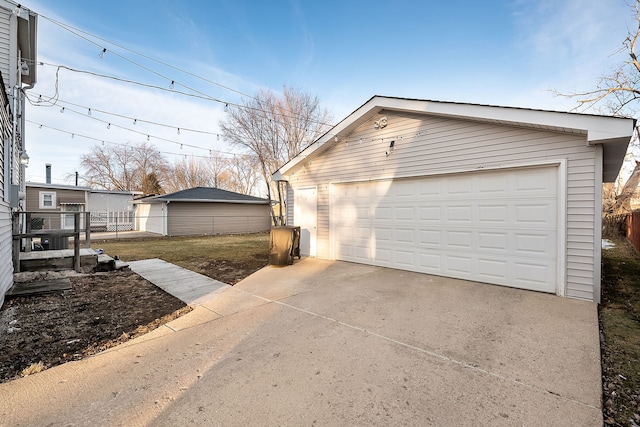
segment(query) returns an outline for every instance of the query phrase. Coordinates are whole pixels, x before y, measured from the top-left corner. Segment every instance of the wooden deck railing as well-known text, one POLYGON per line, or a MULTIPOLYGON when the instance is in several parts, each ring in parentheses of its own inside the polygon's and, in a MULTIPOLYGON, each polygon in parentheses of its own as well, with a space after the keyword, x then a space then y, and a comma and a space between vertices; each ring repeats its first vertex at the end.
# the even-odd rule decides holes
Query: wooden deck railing
MULTIPOLYGON (((74 215, 74 229, 54 228, 43 227, 40 221, 33 221, 33 214, 44 216, 41 212, 36 213, 30 212, 15 212, 13 219, 13 256, 14 272, 20 272, 20 261, 21 243, 24 238, 25 240, 24 250, 30 252, 33 238, 41 238, 45 237, 56 238, 63 238, 74 237, 74 270, 80 273, 80 234, 85 233, 85 243, 87 248, 91 247, 90 228, 90 213, 86 212, 65 212, 64 215, 74 215), (81 229, 81 224, 85 225, 81 229)), ((52 214, 60 216, 60 211, 52 214)), ((62 227, 63 222, 58 221, 58 224, 62 227)))

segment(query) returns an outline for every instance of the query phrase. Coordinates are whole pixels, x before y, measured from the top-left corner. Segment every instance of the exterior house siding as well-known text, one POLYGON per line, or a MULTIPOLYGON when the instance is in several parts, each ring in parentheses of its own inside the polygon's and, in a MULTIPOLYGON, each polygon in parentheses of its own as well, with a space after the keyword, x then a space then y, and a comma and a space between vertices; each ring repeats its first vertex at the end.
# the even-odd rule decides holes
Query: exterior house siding
POLYGON ((0 307, 3 303, 5 294, 13 284, 12 244, 12 229, 11 212, 9 206, 4 200, 0 200, 0 307))
MULTIPOLYGON (((566 187, 566 236, 560 235, 560 239, 567 237, 566 252, 566 294, 570 297, 592 300, 597 297, 593 289, 599 289, 599 277, 595 277, 594 230, 596 223, 595 212, 601 212, 595 193, 597 150, 586 144, 586 135, 575 133, 562 133, 479 122, 382 110, 378 116, 387 116, 389 125, 385 129, 375 130, 372 117, 344 138, 349 142, 340 141, 290 176, 290 184, 293 189, 314 185, 318 187, 318 218, 317 253, 319 258, 330 258, 330 191, 332 183, 416 176, 514 166, 525 163, 564 160, 567 166, 566 187), (392 139, 395 143, 394 150, 387 156, 392 139)), ((288 197, 289 211, 293 212, 293 197, 288 197)))
POLYGON ((64 189, 47 186, 37 187, 39 186, 28 185, 26 193, 26 211, 32 213, 31 217, 33 222, 37 218, 43 218, 43 227, 54 229, 63 228, 61 223, 63 208, 61 203, 70 203, 83 205, 82 212, 86 209, 87 196, 86 189, 64 189), (51 209, 40 209, 40 192, 55 193, 55 206, 51 209))
POLYGON ((169 204, 167 221, 168 225, 168 235, 172 236, 187 235, 203 235, 249 233, 268 231, 270 226, 269 204, 221 203, 183 202, 178 203, 174 202, 169 204))
POLYGON ((11 86, 10 69, 10 59, 12 55, 10 50, 11 36, 10 26, 11 12, 10 10, 0 7, 0 71, 4 77, 4 81, 7 86, 6 90, 8 91, 11 86))
POLYGON ((163 209, 164 203, 149 204, 141 203, 136 205, 136 212, 137 230, 150 232, 164 235, 164 220, 163 209))

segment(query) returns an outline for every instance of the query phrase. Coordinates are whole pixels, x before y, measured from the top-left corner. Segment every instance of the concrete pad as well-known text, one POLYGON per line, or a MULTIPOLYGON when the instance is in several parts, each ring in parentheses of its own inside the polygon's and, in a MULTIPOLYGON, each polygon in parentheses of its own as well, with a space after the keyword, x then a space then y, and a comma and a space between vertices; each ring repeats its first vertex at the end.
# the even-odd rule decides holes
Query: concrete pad
POLYGON ((602 411, 595 395, 601 386, 599 376, 595 376, 598 350, 595 305, 542 294, 352 264, 305 259, 285 268, 266 268, 193 310, 193 324, 170 333, 160 332, 152 339, 138 339, 87 359, 69 363, 0 386, 0 425, 143 425, 147 426, 200 425, 506 425, 602 426, 602 411), (216 319, 204 316, 209 304, 228 314, 216 319))
POLYGON ((257 297, 247 292, 232 287, 225 290, 223 294, 215 294, 214 298, 210 298, 210 299, 201 303, 202 307, 204 307, 223 316, 227 316, 235 313, 253 308, 269 303, 270 301, 263 298, 257 297))
POLYGON ((162 289, 166 292, 171 294, 187 304, 191 304, 198 301, 203 297, 213 292, 230 286, 208 277, 175 265, 159 259, 143 260, 130 262, 129 267, 133 271, 162 289))
POLYGON ((184 315, 165 324, 165 326, 173 331, 178 331, 198 325, 207 323, 219 319, 221 315, 203 306, 196 306, 188 315, 184 315))

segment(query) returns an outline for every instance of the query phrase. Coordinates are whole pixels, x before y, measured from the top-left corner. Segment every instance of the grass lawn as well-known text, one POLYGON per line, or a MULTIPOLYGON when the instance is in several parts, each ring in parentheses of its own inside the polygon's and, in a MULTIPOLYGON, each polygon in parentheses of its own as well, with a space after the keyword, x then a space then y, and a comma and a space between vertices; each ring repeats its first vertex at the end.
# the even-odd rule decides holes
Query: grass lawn
POLYGON ((268 261, 269 241, 269 233, 239 235, 168 237, 156 237, 113 239, 92 239, 92 249, 102 248, 109 255, 113 257, 117 256, 125 262, 154 258, 159 258, 163 260, 231 284, 236 284, 232 279, 218 276, 226 270, 241 270, 245 272, 253 272, 267 265, 268 261))
POLYGON ((602 344, 603 398, 605 425, 616 426, 621 425, 625 426, 640 425, 640 254, 625 240, 615 241, 615 248, 603 250, 602 257, 602 300, 599 311, 602 344))

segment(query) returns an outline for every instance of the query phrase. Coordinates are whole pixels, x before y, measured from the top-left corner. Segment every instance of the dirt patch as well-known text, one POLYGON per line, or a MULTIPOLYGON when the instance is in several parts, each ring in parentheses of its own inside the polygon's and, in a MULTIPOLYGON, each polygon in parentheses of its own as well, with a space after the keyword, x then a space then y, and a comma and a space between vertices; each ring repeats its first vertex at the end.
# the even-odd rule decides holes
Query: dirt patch
POLYGON ((11 298, 6 300, 0 312, 0 383, 70 361, 84 358, 146 333, 192 310, 183 303, 128 269, 122 271, 85 275, 67 274, 73 287, 68 291, 38 296, 11 298))

